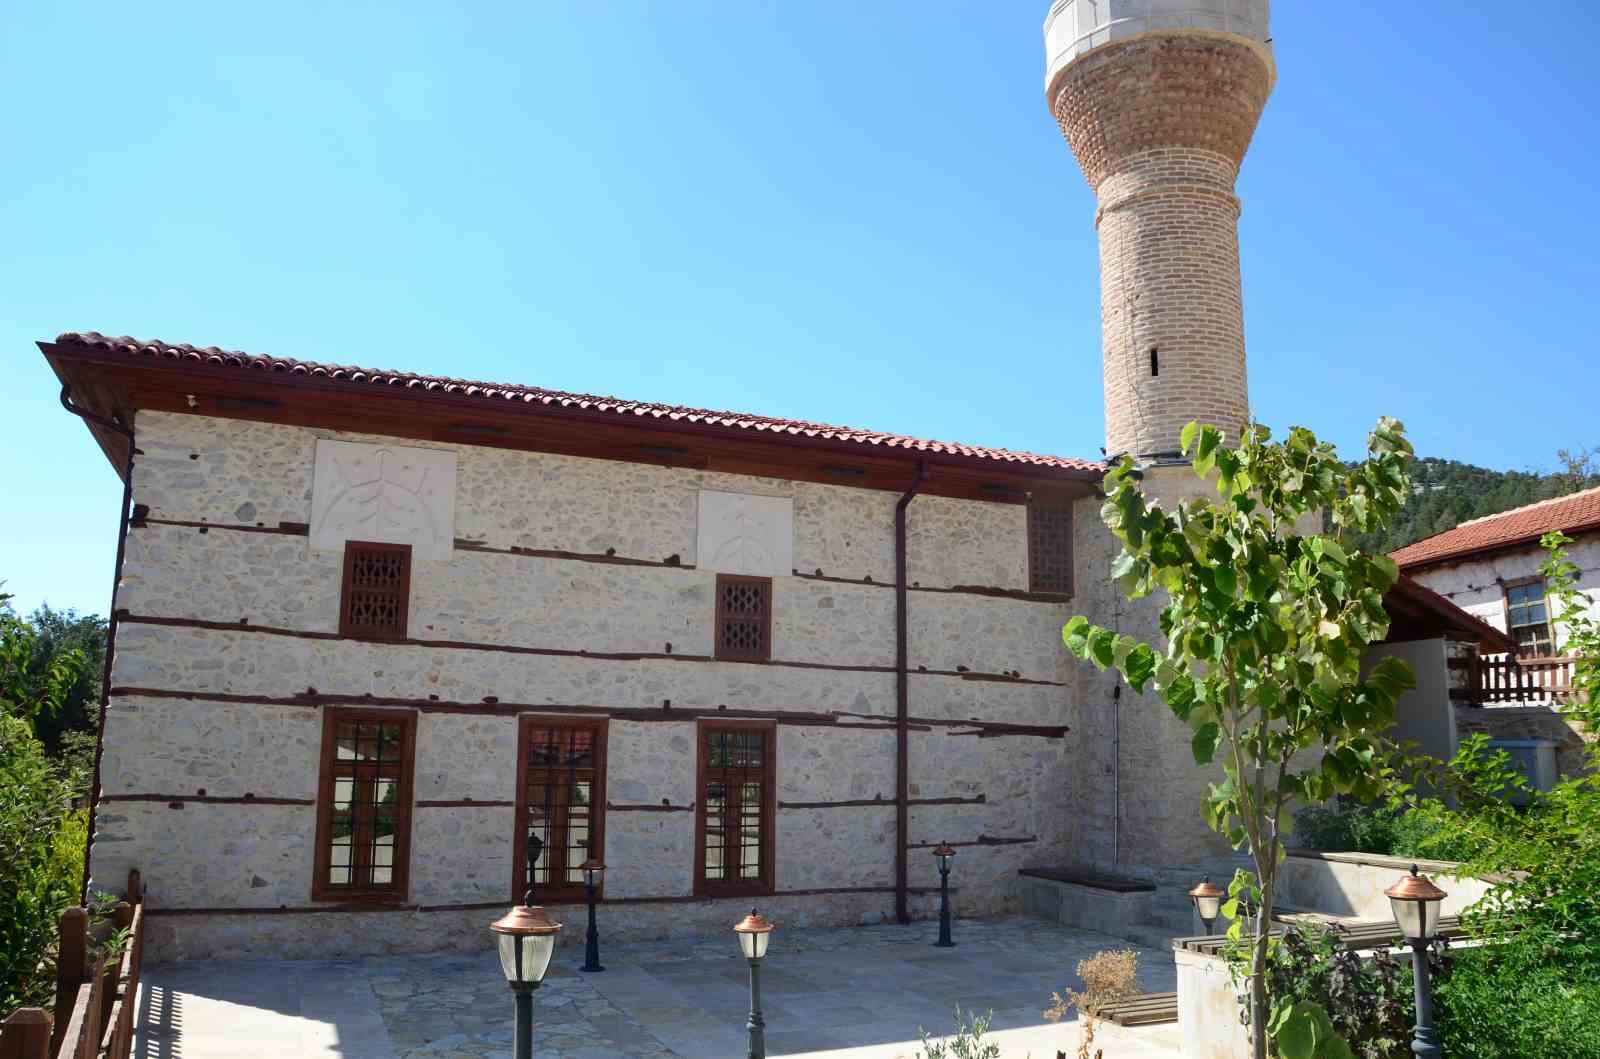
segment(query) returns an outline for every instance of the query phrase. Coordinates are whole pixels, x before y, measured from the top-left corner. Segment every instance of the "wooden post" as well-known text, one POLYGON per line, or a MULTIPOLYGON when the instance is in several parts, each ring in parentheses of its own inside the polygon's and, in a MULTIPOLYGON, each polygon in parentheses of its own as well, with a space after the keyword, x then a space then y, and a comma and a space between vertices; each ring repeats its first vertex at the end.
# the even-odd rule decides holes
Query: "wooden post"
POLYGON ((51 1059, 52 1015, 40 1008, 20 1008, 10 1015, 0 1027, 0 1059, 51 1059))
POLYGON ((126 893, 126 900, 132 904, 137 905, 143 903, 144 895, 141 871, 134 869, 129 869, 126 893))
MULTIPOLYGON (((80 986, 84 982, 87 946, 88 911, 83 906, 68 907, 60 917, 58 928, 58 952, 56 986, 54 1005, 54 1032, 57 1038, 68 1025, 80 986)), ((59 1048, 61 1042, 57 1039, 52 1042, 52 1050, 59 1048)))

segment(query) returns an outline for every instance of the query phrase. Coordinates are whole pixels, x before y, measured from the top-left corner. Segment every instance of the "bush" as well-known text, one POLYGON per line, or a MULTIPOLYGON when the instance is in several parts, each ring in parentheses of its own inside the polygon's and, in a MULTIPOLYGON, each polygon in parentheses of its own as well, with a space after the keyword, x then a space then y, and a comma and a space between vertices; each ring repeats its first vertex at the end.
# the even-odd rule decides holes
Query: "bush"
POLYGON ((958 1005, 955 1009, 956 1031, 954 1035, 944 1040, 933 1039, 919 1027, 919 1037, 923 1048, 918 1053, 917 1059, 1000 1059, 1001 1054, 999 1046, 990 1041, 984 1041, 992 1016, 992 1011, 984 1015, 974 1015, 970 1012, 964 1013, 958 1005))
POLYGON ((1600 953, 1572 951, 1570 943, 1529 932, 1506 944, 1454 950, 1448 973, 1441 976, 1436 989, 1437 1019, 1444 1054, 1458 1059, 1600 1059, 1600 953))
POLYGON ((1467 820, 1438 800, 1427 799, 1403 809, 1339 803, 1307 807, 1295 815, 1295 828, 1299 844, 1305 848, 1333 852, 1358 852, 1436 860, 1459 861, 1475 857, 1485 844, 1470 828, 1467 820))
POLYGON ((1096 1020, 1109 1006, 1144 993, 1138 977, 1138 953, 1133 950, 1106 950, 1078 963, 1076 970, 1085 987, 1081 991, 1068 987, 1062 993, 1052 993, 1052 1004, 1041 1013, 1050 1022, 1060 1021, 1075 1007, 1081 1012, 1080 1029, 1079 1059, 1098 1059, 1101 1052, 1093 1047, 1096 1030, 1096 1020))
POLYGON ((1324 1011, 1332 1028, 1360 1059, 1386 1059, 1408 1055, 1414 1012, 1412 977, 1408 968, 1387 953, 1379 952, 1367 961, 1341 944, 1338 928, 1327 929, 1298 925, 1288 929, 1273 949, 1268 967, 1267 990, 1273 1012, 1309 1002, 1324 1011))
POLYGON ((54 989, 53 953, 60 911, 77 900, 87 834, 86 812, 68 810, 72 786, 46 756, 43 745, 34 738, 26 722, 0 712, 0 1013, 19 1006, 48 1003, 54 989))

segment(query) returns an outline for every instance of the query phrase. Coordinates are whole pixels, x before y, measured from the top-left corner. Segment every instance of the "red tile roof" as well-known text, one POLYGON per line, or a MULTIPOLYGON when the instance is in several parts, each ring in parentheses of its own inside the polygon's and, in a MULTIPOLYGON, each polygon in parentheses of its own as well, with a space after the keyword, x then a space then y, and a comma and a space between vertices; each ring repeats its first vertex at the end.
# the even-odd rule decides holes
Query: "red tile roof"
POLYGON ((668 405, 521 386, 327 364, 130 337, 109 337, 96 332, 66 332, 56 338, 57 345, 86 347, 141 358, 175 360, 232 368, 342 380, 356 386, 399 387, 496 401, 610 412, 618 415, 720 427, 733 427, 774 435, 805 436, 883 448, 958 455, 999 463, 1089 472, 1103 472, 1104 464, 1093 461, 909 437, 901 435, 766 416, 668 405))
POLYGON ((1424 539, 1390 553, 1392 558, 1404 569, 1410 570, 1464 558, 1468 556, 1536 543, 1543 534, 1557 530, 1573 535, 1579 532, 1600 529, 1600 487, 1544 501, 1464 522, 1452 529, 1424 539))

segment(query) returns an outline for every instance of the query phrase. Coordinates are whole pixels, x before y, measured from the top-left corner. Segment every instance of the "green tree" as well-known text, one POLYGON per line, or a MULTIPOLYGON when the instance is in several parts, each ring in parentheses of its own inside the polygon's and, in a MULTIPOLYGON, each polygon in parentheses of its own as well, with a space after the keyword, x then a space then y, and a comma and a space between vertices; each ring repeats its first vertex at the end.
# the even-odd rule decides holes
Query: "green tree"
POLYGON ((107 620, 97 615, 81 615, 73 610, 56 610, 45 604, 34 610, 26 619, 38 635, 36 664, 48 664, 45 660, 61 658, 74 651, 81 655, 82 662, 76 678, 65 688, 58 707, 51 713, 35 716, 35 733, 53 757, 66 756, 74 744, 73 733, 84 733, 92 737, 98 726, 98 712, 107 641, 107 620))
POLYGON ((66 769, 50 758, 35 732, 40 721, 58 714, 85 665, 81 649, 50 643, 37 627, 12 613, 8 596, 0 592, 0 1014, 20 1004, 46 1000, 53 973, 47 966, 59 911, 77 898, 87 829, 82 814, 71 809, 72 784, 66 769))
POLYGON ((1380 794, 1396 699, 1415 682, 1404 663, 1386 658, 1361 674, 1365 647, 1386 637, 1389 621, 1382 597, 1399 575, 1392 560, 1347 546, 1347 534, 1376 532, 1393 519, 1410 494, 1411 447, 1399 422, 1384 418, 1369 435, 1367 460, 1351 467, 1338 459, 1333 446, 1296 427, 1278 444, 1260 424, 1246 427, 1238 448, 1226 448, 1218 428, 1189 423, 1180 439, 1198 477, 1214 482, 1217 501, 1199 497, 1166 510, 1142 493, 1142 472, 1127 458, 1107 475, 1103 520, 1124 547, 1110 572, 1130 599, 1164 590, 1169 601, 1159 617, 1164 649, 1074 617, 1062 630, 1068 649, 1103 669, 1114 666, 1137 692, 1149 688, 1192 729, 1192 751, 1197 764, 1220 761, 1225 779, 1212 785, 1201 811, 1206 822, 1253 858, 1256 872, 1235 877, 1226 910, 1238 941, 1249 919, 1250 1022, 1255 1056, 1265 1059, 1269 1022, 1290 1055, 1321 1026, 1307 1010, 1286 1010, 1269 1017, 1265 976, 1277 874, 1294 801, 1319 802, 1340 793, 1371 801, 1380 794), (1332 532, 1303 533, 1325 511, 1332 532))

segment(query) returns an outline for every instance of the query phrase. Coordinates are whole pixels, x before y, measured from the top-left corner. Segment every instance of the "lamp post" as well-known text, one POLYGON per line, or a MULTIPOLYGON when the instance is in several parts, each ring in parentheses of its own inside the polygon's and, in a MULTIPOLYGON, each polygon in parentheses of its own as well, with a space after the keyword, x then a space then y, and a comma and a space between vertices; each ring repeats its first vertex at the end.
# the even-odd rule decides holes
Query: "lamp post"
POLYGON ((1207 935, 1213 933, 1214 925, 1219 916, 1221 903, 1226 895, 1222 889, 1210 883, 1209 876, 1203 876, 1202 881, 1188 892, 1194 907, 1207 935))
POLYGON ((1411 1052, 1422 1059, 1439 1059, 1442 1053, 1434 1032, 1431 989, 1426 951, 1436 935, 1441 906, 1446 894, 1429 880, 1420 876, 1416 865, 1412 865, 1409 874, 1385 891, 1390 900, 1396 922, 1413 951, 1416 1022, 1411 1052))
POLYGON ((941 880, 941 896, 939 937, 934 947, 954 947, 954 943, 951 939, 951 914, 949 896, 949 878, 951 863, 956 851, 944 841, 932 850, 937 861, 941 880))
POLYGON ((528 836, 528 886, 521 903, 491 925, 490 929, 495 935, 501 966, 515 997, 515 1024, 514 1059, 532 1059, 532 1007, 533 993, 545 977, 561 925, 551 920, 543 908, 534 904, 534 865, 544 845, 537 836, 528 836))
POLYGON ((764 1020, 761 1012, 759 974, 760 965, 765 955, 774 925, 753 908, 750 913, 734 927, 742 951, 749 964, 750 976, 751 1008, 747 1024, 748 1038, 747 1059, 765 1059, 764 1020))
POLYGON ((588 923, 587 929, 585 961, 580 970, 584 972, 598 972, 606 970, 599 962, 599 938, 596 921, 596 906, 597 892, 603 880, 605 865, 599 861, 591 859, 582 865, 587 901, 588 923))

